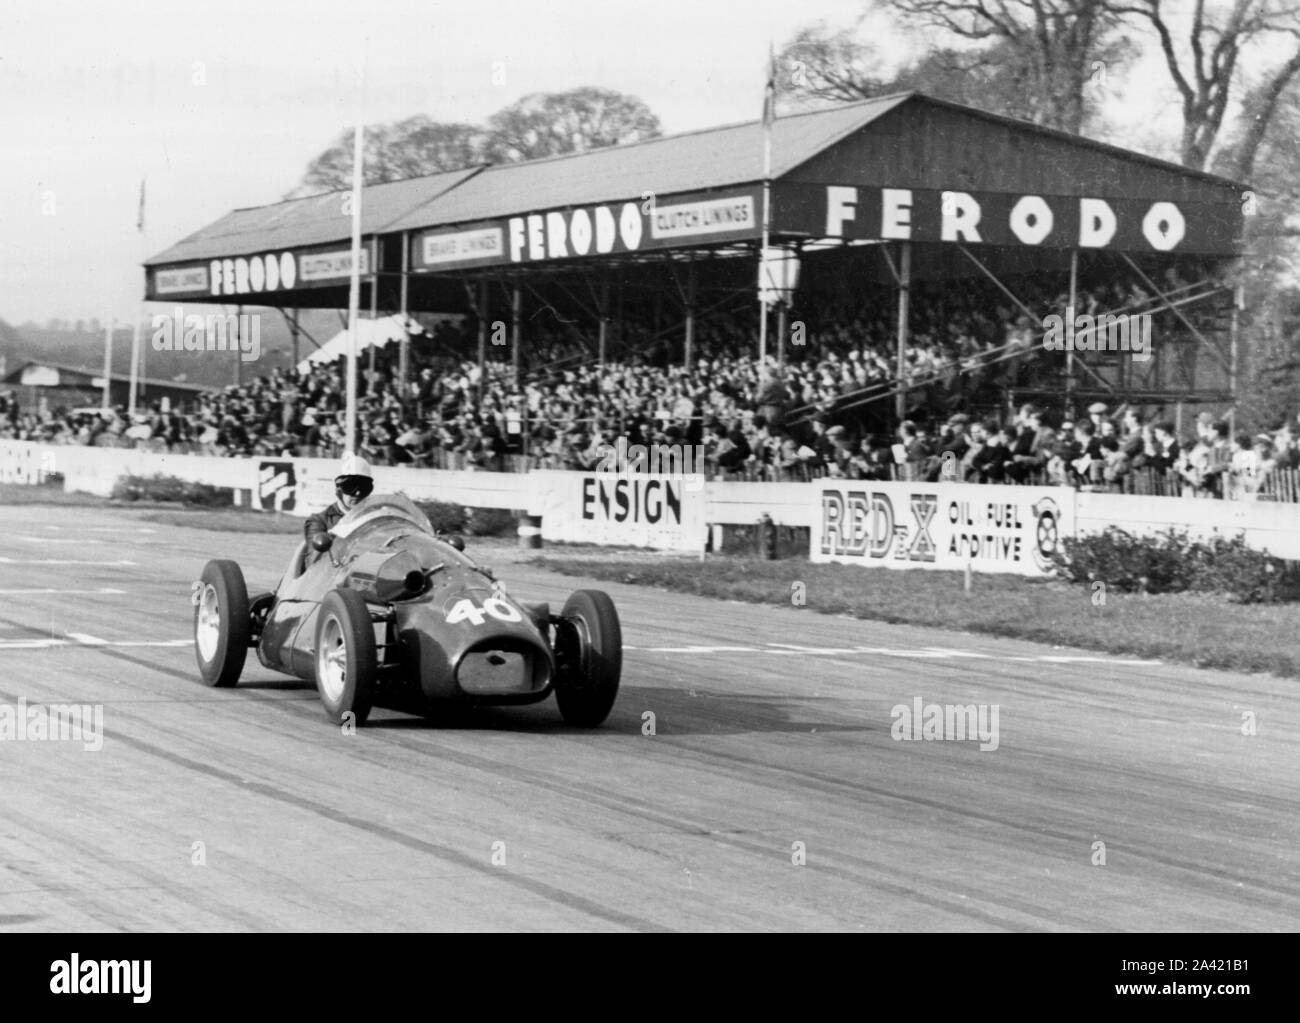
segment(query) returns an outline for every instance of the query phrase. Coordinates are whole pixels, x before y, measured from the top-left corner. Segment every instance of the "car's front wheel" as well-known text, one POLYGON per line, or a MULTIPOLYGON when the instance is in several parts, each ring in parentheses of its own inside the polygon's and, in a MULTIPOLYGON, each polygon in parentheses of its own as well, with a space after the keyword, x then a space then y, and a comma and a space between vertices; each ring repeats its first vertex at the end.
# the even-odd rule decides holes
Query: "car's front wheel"
POLYGON ((242 671, 249 645, 251 630, 248 593, 241 569, 235 561, 215 560, 207 563, 202 571, 196 593, 194 627, 196 657, 202 680, 206 686, 227 687, 235 685, 242 671))
POLYGON ((315 675, 321 702, 330 718, 337 723, 346 722, 350 713, 354 724, 362 724, 373 707, 377 657, 373 624, 364 598, 354 589, 336 589, 327 594, 319 611, 316 632, 315 675))
POLYGON ((557 674, 555 689, 557 704, 566 723, 581 727, 596 727, 604 721, 612 709, 620 684, 622 657, 621 625, 613 602, 604 591, 580 590, 573 593, 565 604, 555 631, 557 674))

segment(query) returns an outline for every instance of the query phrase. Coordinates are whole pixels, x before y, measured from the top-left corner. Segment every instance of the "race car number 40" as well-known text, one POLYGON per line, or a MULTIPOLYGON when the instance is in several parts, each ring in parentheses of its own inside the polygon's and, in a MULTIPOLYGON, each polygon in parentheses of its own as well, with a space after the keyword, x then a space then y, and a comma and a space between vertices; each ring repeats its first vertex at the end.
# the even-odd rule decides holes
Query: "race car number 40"
POLYGON ((481 608, 468 598, 459 599, 446 613, 446 623, 455 624, 464 621, 469 621, 476 626, 482 625, 489 616, 505 622, 517 623, 523 620, 520 612, 501 597, 489 597, 483 604, 481 608))

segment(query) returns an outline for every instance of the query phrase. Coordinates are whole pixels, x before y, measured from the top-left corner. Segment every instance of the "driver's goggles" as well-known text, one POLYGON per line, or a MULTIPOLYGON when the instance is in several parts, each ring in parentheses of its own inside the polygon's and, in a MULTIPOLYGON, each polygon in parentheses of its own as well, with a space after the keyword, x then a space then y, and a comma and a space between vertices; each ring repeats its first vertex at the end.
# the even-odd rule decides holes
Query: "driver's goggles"
POLYGON ((349 496, 366 497, 373 491, 373 481, 365 478, 346 479, 338 483, 338 489, 344 494, 349 496))

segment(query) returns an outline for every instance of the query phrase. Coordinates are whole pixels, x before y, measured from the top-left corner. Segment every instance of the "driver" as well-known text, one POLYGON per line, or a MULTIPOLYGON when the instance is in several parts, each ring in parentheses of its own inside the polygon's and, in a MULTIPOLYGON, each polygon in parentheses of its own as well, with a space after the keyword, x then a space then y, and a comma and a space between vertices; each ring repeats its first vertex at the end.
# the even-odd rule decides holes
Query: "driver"
POLYGON ((328 547, 328 532, 346 513, 371 494, 374 488, 373 474, 367 462, 358 456, 350 454, 344 456, 341 462, 339 474, 335 477, 336 501, 320 512, 307 517, 304 532, 309 546, 308 557, 310 563, 322 555, 323 549, 317 546, 316 538, 324 535, 323 546, 328 547))

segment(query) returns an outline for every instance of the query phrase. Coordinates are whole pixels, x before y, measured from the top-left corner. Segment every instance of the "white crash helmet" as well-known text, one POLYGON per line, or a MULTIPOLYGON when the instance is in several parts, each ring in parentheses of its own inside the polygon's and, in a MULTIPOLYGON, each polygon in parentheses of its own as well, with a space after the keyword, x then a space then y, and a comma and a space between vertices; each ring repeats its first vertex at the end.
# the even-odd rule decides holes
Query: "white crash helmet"
POLYGON ((360 492, 360 496, 368 496, 374 486, 374 480, 371 468, 367 462, 359 456, 354 454, 347 454, 342 459, 339 472, 334 481, 338 491, 349 490, 355 490, 360 492))

